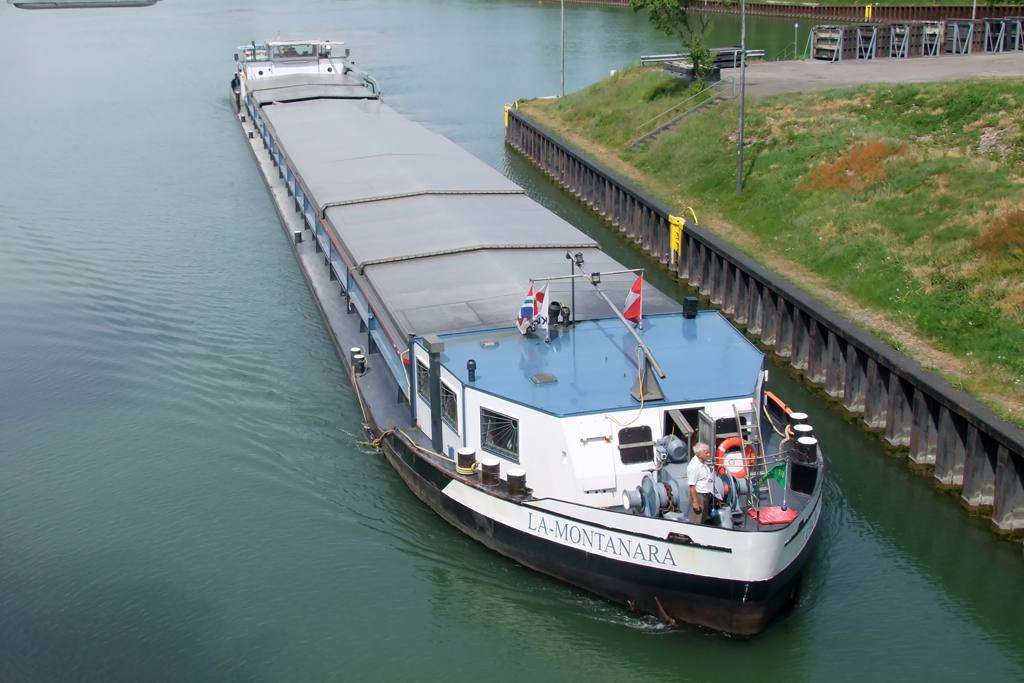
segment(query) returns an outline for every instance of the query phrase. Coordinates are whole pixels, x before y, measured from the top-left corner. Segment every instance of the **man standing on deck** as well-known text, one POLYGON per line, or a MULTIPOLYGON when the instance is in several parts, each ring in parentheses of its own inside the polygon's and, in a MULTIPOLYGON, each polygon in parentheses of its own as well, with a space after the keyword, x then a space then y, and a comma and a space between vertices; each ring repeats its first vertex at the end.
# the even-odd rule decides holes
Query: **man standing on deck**
POLYGON ((711 472, 706 462, 710 455, 710 447, 703 443, 697 443, 693 449, 693 455, 687 466, 687 476, 690 494, 690 502, 689 523, 702 524, 710 513, 712 486, 711 472))

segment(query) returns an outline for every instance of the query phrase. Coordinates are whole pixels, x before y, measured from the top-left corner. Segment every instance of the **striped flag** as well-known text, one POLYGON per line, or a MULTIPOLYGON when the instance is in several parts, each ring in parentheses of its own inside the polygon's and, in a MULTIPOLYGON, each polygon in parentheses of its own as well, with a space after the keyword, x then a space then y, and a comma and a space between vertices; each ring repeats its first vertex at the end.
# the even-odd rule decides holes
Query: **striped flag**
POLYGON ((631 288, 625 300, 625 309, 623 313, 623 317, 632 322, 640 324, 642 316, 642 297, 643 275, 642 272, 631 288))
POLYGON ((535 299, 533 286, 531 284, 528 294, 521 307, 517 320, 517 325, 520 332, 524 335, 530 331, 529 327, 533 321, 535 313, 535 299))
POLYGON ((548 301, 548 283, 546 283, 535 293, 532 285, 521 307, 517 320, 518 330, 524 335, 541 330, 546 342, 549 340, 548 301))

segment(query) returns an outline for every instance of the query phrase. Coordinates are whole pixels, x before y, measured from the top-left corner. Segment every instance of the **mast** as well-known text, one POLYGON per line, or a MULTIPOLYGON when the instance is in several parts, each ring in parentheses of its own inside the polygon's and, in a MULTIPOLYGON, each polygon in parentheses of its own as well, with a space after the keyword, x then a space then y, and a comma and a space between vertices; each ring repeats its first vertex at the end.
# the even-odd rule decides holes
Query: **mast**
POLYGON ((581 271, 585 280, 591 284, 601 299, 605 301, 611 310, 615 313, 618 318, 630 332, 642 350, 646 358, 660 378, 664 379, 666 376, 651 351, 639 336, 634 327, 627 321, 614 303, 599 289, 598 285, 600 282, 600 273, 588 274, 581 264, 577 264, 577 268, 581 271))

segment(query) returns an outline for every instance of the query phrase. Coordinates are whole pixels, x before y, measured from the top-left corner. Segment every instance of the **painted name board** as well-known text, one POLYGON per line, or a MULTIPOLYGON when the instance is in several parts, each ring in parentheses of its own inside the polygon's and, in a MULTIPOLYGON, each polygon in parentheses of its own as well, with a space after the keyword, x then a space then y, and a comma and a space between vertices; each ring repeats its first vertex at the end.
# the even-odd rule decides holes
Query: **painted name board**
POLYGON ((628 537, 606 530, 600 530, 570 521, 534 512, 528 512, 528 531, 534 535, 548 538, 561 544, 571 546, 619 560, 627 559, 639 563, 656 566, 676 567, 677 565, 671 550, 667 545, 646 540, 628 537))

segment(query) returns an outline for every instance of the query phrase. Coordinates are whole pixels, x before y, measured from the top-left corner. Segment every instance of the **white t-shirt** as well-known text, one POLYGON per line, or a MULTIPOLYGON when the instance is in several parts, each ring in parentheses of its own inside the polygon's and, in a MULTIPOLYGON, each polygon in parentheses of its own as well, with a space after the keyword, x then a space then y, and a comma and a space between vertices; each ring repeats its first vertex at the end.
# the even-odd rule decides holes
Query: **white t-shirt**
POLYGON ((712 492, 711 472, 708 466, 694 455, 689 461, 687 468, 687 473, 688 485, 694 486, 697 493, 703 494, 712 492))

